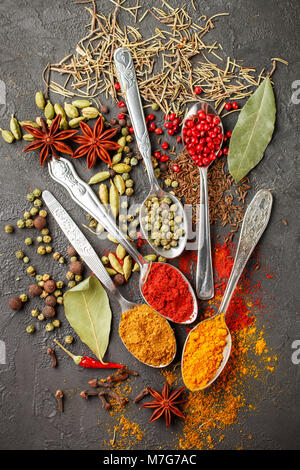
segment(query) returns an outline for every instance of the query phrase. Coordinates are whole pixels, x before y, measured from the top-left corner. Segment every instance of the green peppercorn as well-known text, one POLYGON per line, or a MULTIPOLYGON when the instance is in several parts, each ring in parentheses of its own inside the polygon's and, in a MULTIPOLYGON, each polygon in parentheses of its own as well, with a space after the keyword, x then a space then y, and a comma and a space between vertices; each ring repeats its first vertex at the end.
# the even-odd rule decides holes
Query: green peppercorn
POLYGON ((47 273, 46 272, 43 276, 43 281, 45 281, 45 282, 49 280, 51 276, 47 273))
POLYGON ((45 246, 39 246, 37 249, 37 253, 41 255, 45 255, 46 254, 46 250, 45 246))
POLYGON ((49 332, 53 331, 54 330, 54 326, 53 323, 47 323, 45 327, 45 329, 49 332))
POLYGON ((32 216, 36 216, 38 212, 38 208, 34 207, 33 206, 30 210, 30 215, 32 216))
POLYGON ((44 321, 45 318, 43 314, 41 314, 43 313, 39 314, 37 318, 38 318, 39 321, 44 321))
POLYGON ((23 262, 26 264, 29 263, 30 260, 28 256, 24 256, 23 258, 23 262))
POLYGON ((26 229, 27 228, 33 228, 34 224, 32 219, 27 219, 25 222, 26 229))
POLYGON ((24 303, 28 301, 28 296, 25 294, 21 294, 20 297, 21 301, 24 303))
POLYGON ((135 193, 134 192, 133 188, 127 188, 125 192, 127 196, 131 196, 135 193))
POLYGON ((74 262, 78 260, 77 256, 72 256, 70 259, 71 262, 74 262))
POLYGON ((23 251, 19 250, 17 252, 16 250, 16 254, 15 252, 17 258, 19 259, 23 259, 24 257, 25 256, 23 251))
POLYGON ((46 253, 48 253, 48 254, 52 252, 52 247, 48 245, 47 247, 46 245, 46 253))
POLYGON ((13 233, 14 229, 15 228, 11 225, 9 224, 5 226, 5 232, 8 233, 13 233))
POLYGON ((43 217, 47 217, 47 211, 43 209, 39 211, 39 216, 43 217))
POLYGON ((35 198, 35 197, 33 193, 28 193, 30 194, 26 194, 28 195, 26 196, 28 201, 33 202, 35 198))
POLYGON ((33 195, 37 198, 39 198, 41 195, 41 190, 36 188, 36 189, 33 190, 33 195))
POLYGON ((17 227, 21 229, 25 228, 25 220, 21 219, 20 218, 17 222, 17 227))
POLYGON ((59 297, 57 297, 57 303, 59 304, 63 304, 63 297, 61 296, 59 297))
POLYGON ((73 342, 74 338, 71 336, 69 335, 64 338, 65 343, 70 344, 73 342))
POLYGON ((60 321, 57 319, 55 319, 52 323, 55 328, 61 327, 60 326, 60 321))
POLYGON ((43 241, 43 237, 42 236, 38 236, 36 239, 37 242, 40 243, 43 241))
POLYGON ((39 313, 39 309, 37 307, 35 310, 34 308, 31 312, 31 316, 35 318, 38 317, 39 313))
POLYGON ((35 332, 35 326, 33 325, 28 325, 26 328, 26 332, 29 334, 31 334, 35 332))
POLYGON ((26 271, 27 273, 28 274, 33 276, 34 274, 35 276, 35 268, 33 266, 29 266, 26 271))
POLYGON ((138 163, 138 159, 134 157, 133 156, 130 160, 130 165, 132 166, 136 166, 138 163))
POLYGON ((44 236, 49 234, 49 229, 48 228, 44 228, 41 230, 41 234, 44 236))
POLYGON ((35 207, 41 207, 42 205, 42 201, 39 199, 35 199, 33 203, 35 207))
POLYGON ((59 289, 58 289, 54 291, 54 296, 57 297, 61 296, 62 295, 62 291, 59 289))
POLYGON ((153 111, 157 111, 159 109, 159 105, 157 103, 153 103, 151 106, 151 107, 153 111))
POLYGON ((107 256, 103 256, 102 255, 101 260, 104 265, 108 265, 109 263, 109 258, 107 256))
POLYGON ((83 278, 82 275, 75 275, 75 281, 77 282, 81 282, 83 278))
POLYGON ((75 287, 76 283, 75 281, 69 281, 68 286, 70 288, 71 288, 75 287))
POLYGON ((29 246, 32 245, 33 241, 32 239, 28 237, 29 238, 26 238, 24 242, 25 244, 25 245, 29 246))
POLYGON ((46 243, 50 243, 52 239, 51 236, 47 235, 46 234, 43 238, 43 242, 46 243))
POLYGON ((125 181, 125 186, 128 188, 132 188, 134 184, 134 181, 131 179, 129 179, 125 181))
POLYGON ((127 135, 129 136, 126 136, 126 142, 129 143, 133 142, 133 137, 131 135, 127 135))
POLYGON ((70 281, 73 280, 75 276, 74 273, 73 273, 70 271, 69 270, 66 274, 67 281, 68 280, 70 281))
POLYGON ((121 174, 121 175, 124 180, 125 181, 129 179, 130 178, 130 174, 128 173, 125 173, 121 174))
POLYGON ((173 188, 177 188, 179 185, 179 183, 175 180, 173 181, 172 181, 171 185, 173 188))
POLYGON ((61 256, 58 261, 59 261, 60 264, 64 264, 65 262, 65 258, 62 256, 61 256))
POLYGON ((121 129, 121 132, 122 136, 126 136, 124 137, 128 136, 129 132, 129 131, 128 127, 124 127, 121 129))
POLYGON ((55 260, 59 260, 60 256, 61 256, 60 253, 56 252, 54 252, 52 256, 55 260))
POLYGON ((25 210, 23 217, 24 215, 24 219, 26 220, 30 218, 31 216, 30 212, 26 211, 25 210))
POLYGON ((62 281, 57 281, 56 283, 56 287, 59 289, 63 288, 64 284, 64 282, 62 281))

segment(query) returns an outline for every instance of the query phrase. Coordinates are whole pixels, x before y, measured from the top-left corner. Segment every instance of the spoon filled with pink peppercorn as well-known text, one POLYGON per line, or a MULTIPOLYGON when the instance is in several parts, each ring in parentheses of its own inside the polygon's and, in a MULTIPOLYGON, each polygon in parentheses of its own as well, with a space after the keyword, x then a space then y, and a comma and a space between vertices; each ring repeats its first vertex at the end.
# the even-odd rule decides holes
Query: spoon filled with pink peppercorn
POLYGON ((196 277, 196 291, 198 298, 205 300, 213 298, 214 294, 214 285, 212 264, 208 199, 207 174, 209 166, 215 161, 223 144, 224 134, 223 126, 220 118, 215 112, 211 106, 204 102, 198 102, 193 105, 189 111, 184 121, 182 129, 182 136, 185 147, 195 164, 199 167, 200 175, 200 205, 198 231, 198 251, 196 277))

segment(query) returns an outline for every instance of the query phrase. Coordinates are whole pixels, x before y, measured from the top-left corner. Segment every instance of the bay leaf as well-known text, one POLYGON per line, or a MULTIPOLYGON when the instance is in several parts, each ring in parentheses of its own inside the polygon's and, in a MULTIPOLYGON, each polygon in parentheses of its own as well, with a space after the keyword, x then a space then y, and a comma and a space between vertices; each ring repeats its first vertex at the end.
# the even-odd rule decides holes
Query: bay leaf
POLYGON ((228 159, 228 163, 229 171, 237 183, 250 172, 249 171, 257 165, 263 157, 265 150, 271 139, 274 129, 276 113, 276 107, 274 94, 270 79, 268 76, 260 85, 254 93, 249 99, 241 111, 236 125, 234 128, 230 141, 228 159))
POLYGON ((100 282, 94 275, 86 279, 64 294, 64 307, 66 316, 70 324, 79 336, 82 341, 87 345, 101 361, 108 347, 112 315, 107 294, 100 282))

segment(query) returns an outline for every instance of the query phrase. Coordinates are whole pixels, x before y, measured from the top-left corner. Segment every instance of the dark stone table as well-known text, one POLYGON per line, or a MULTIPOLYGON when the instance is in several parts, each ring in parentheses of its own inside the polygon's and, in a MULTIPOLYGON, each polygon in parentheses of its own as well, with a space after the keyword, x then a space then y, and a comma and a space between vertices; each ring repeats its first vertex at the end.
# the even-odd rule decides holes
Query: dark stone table
MULTIPOLYGON (((230 16, 218 21, 215 34, 229 55, 245 59, 245 63, 260 67, 270 65, 269 58, 282 57, 289 61, 289 66, 279 65, 274 77, 278 114, 276 132, 263 160, 251 174, 252 188, 271 188, 275 200, 270 224, 261 242, 260 251, 262 263, 267 264, 276 277, 271 282, 258 271, 257 276, 268 295, 274 297, 273 305, 263 319, 266 340, 278 357, 278 366, 272 378, 272 394, 268 389, 260 391, 261 401, 255 413, 244 414, 242 427, 244 435, 252 434, 254 439, 245 441, 244 447, 256 449, 300 449, 300 404, 299 394, 300 366, 292 363, 292 342, 300 340, 298 263, 299 245, 299 194, 297 166, 300 102, 293 85, 299 88, 300 72, 300 5, 298 0, 283 1, 275 0, 215 0, 209 7, 208 2, 196 1, 197 13, 190 7, 191 14, 196 15, 229 11, 230 16)), ((21 313, 12 313, 7 306, 10 296, 27 292, 28 279, 13 252, 23 246, 24 234, 20 229, 14 237, 4 234, 4 224, 15 223, 27 207, 26 194, 34 187, 51 190, 79 225, 85 222, 85 217, 82 210, 70 200, 65 190, 50 179, 47 170, 40 170, 37 156, 22 153, 23 144, 9 145, 0 141, 1 183, 1 292, 0 339, 6 345, 6 364, 0 364, 0 449, 100 449, 105 447, 104 441, 109 439, 107 430, 110 425, 110 416, 96 404, 83 402, 76 391, 84 389, 93 373, 75 367, 71 360, 59 353, 60 367, 51 370, 45 349, 52 344, 51 337, 42 330, 31 336, 25 334, 25 325, 29 323, 32 302, 21 313), (53 395, 59 387, 67 391, 64 416, 58 415, 53 395)), ((12 112, 20 119, 29 119, 36 114, 34 93, 41 88, 41 71, 49 61, 56 62, 72 51, 77 40, 83 36, 88 17, 81 6, 73 5, 71 1, 2 0, 0 7, 0 78, 6 87, 6 105, 0 104, 0 126, 6 129, 12 112)), ((115 301, 111 299, 114 316, 111 338, 107 360, 121 360, 140 372, 141 376, 133 384, 139 390, 145 385, 162 386, 163 378, 155 370, 142 366, 125 351, 117 334, 119 311, 115 301)), ((154 429, 145 423, 145 416, 131 405, 129 417, 148 429, 144 439, 138 443, 137 448, 170 448, 170 434, 164 430, 163 421, 154 429)), ((50 226, 56 250, 65 253, 68 243, 51 217, 50 226)), ((50 256, 43 260, 43 270, 59 278, 63 277, 65 267, 58 265, 50 256)), ((226 445, 220 443, 220 448, 235 448, 240 445, 240 427, 233 427, 226 445)), ((102 9, 107 14, 114 6, 108 1, 98 1, 98 10, 102 9)), ((106 247, 91 234, 86 234, 98 251, 106 247)), ((63 336, 70 331, 61 309, 58 315, 62 322, 63 336)), ((78 171, 87 179, 84 162, 76 162, 78 171)), ((137 177, 142 186, 147 181, 141 171, 137 177)), ((135 283, 131 282, 129 289, 136 299, 135 283)), ((152 21, 148 17, 147 30, 145 34, 151 33, 152 21)), ((77 340, 72 349, 80 354, 81 348, 77 340)), ((179 350, 183 340, 179 328, 175 328, 179 338, 179 350)), ((32 255, 33 263, 41 260, 36 255, 32 255)), ((249 396, 257 392, 250 387, 249 396)), ((147 2, 141 2, 144 9, 147 2)))

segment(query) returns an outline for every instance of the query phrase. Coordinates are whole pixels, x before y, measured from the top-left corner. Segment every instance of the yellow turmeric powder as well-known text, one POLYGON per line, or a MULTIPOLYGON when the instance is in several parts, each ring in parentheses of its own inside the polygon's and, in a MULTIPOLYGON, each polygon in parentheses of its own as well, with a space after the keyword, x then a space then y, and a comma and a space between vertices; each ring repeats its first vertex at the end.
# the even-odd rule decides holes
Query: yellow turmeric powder
POLYGON ((223 353, 228 333, 224 318, 224 313, 213 318, 200 323, 190 334, 185 349, 183 360, 183 380, 188 389, 192 391, 204 388, 214 377, 223 359, 223 353))

